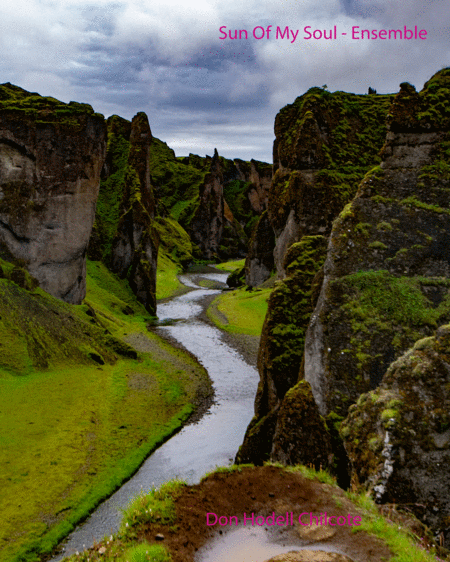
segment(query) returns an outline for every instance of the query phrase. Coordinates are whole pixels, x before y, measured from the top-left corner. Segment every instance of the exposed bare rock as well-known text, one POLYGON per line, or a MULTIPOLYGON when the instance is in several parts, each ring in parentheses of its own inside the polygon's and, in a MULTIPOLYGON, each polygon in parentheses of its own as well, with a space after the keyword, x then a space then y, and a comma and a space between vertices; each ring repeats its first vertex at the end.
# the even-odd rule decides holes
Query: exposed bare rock
POLYGON ((85 295, 86 252, 94 218, 100 178, 106 147, 106 128, 103 116, 96 114, 89 105, 75 103, 65 104, 52 98, 45 98, 9 84, 5 84, 0 87, 0 244, 5 252, 19 260, 38 281, 42 288, 54 296, 71 303, 80 303, 85 295))
POLYGON ((266 211, 264 211, 259 220, 255 228, 249 243, 248 251, 245 263, 245 278, 247 286, 254 287, 260 285, 269 278, 274 268, 273 247, 274 249, 274 234, 266 211))
POLYGON ((200 187, 199 196, 199 205, 191 222, 189 231, 192 239, 200 249, 204 257, 210 259, 218 255, 220 241, 222 237, 224 222, 223 176, 219 156, 216 149, 210 165, 210 171, 206 176, 204 182, 200 187))

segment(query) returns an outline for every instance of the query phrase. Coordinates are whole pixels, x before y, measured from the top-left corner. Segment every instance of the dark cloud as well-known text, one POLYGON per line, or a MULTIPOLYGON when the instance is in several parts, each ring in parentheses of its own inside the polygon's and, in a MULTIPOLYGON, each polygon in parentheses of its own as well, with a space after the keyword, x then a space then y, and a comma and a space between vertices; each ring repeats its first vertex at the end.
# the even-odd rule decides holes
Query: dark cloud
POLYGON ((447 0, 322 0, 319 4, 314 0, 281 0, 275 4, 268 0, 135 0, 74 0, 69 3, 63 0, 2 0, 0 23, 0 80, 13 82, 27 89, 69 101, 73 99, 89 103, 106 115, 116 113, 130 119, 137 111, 147 111, 154 133, 183 154, 197 151, 212 154, 215 146, 223 155, 271 160, 274 118, 279 109, 313 86, 327 84, 330 91, 340 89, 364 94, 370 85, 380 92, 396 92, 401 81, 410 81, 419 89, 434 72, 450 64, 449 32, 447 0), (428 31, 428 39, 422 42, 353 41, 343 37, 336 41, 274 40, 276 25, 296 30, 310 24, 313 29, 330 29, 336 24, 341 31, 357 25, 363 28, 376 29, 417 25, 428 31), (248 29, 249 40, 220 40, 219 29, 222 25, 230 29, 248 29), (271 39, 255 40, 250 33, 257 25, 273 27, 271 39))

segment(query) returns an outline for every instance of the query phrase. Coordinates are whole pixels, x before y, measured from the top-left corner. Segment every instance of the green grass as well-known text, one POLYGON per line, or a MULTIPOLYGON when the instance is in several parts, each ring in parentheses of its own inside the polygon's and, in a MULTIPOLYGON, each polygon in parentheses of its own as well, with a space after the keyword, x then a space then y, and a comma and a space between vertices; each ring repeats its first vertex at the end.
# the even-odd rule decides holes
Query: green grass
POLYGON ((171 562, 172 559, 165 548, 161 545, 157 545, 155 544, 151 545, 145 541, 144 542, 127 550, 122 560, 125 562, 171 562))
POLYGON ((208 317, 221 329, 234 333, 259 336, 261 333, 268 306, 267 302, 272 289, 265 289, 250 291, 243 289, 238 289, 233 291, 222 294, 213 301, 207 311, 208 317))
POLYGON ((159 523, 165 525, 171 524, 175 522, 175 509, 174 500, 183 490, 187 483, 180 480, 170 480, 159 488, 154 488, 149 492, 143 493, 132 500, 124 511, 120 529, 120 533, 123 538, 131 538, 135 536, 136 530, 136 526, 151 523, 159 523))
POLYGON ((9 429, 0 436, 0 505, 0 561, 5 562, 38 560, 42 553, 47 552, 99 503, 135 471, 152 450, 178 428, 192 411, 198 385, 206 382, 205 372, 186 354, 172 348, 157 336, 146 331, 149 315, 135 299, 127 283, 116 278, 100 262, 89 262, 87 305, 73 306, 54 299, 40 290, 26 291, 4 279, 0 279, 0 309, 7 307, 15 332, 6 321, 7 316, 0 312, 1 320, 2 345, 11 349, 9 354, 3 355, 0 367, 0 425, 9 429), (122 357, 132 349, 117 339, 134 335, 146 341, 149 352, 141 352, 137 359, 122 357), (46 355, 34 349, 40 341, 45 346, 46 355), (94 311, 94 316, 88 316, 85 311, 94 311), (101 339, 106 329, 111 334, 101 339), (96 361, 89 357, 95 351, 96 361), (87 335, 82 341, 83 330, 87 335), (41 365, 45 357, 46 367, 41 365))
POLYGON ((361 494, 347 493, 348 498, 363 511, 361 521, 361 525, 353 528, 354 533, 364 531, 370 534, 377 536, 387 544, 393 554, 388 562, 435 562, 439 559, 434 554, 423 549, 418 542, 421 538, 414 536, 405 528, 381 515, 372 499, 365 494, 361 494))
POLYGON ((218 264, 215 265, 216 268, 222 270, 232 272, 244 266, 245 264, 245 259, 240 259, 242 260, 232 260, 218 264))
POLYGON ((157 274, 156 285, 156 296, 157 300, 168 298, 174 296, 182 291, 184 286, 180 283, 176 275, 181 272, 181 268, 164 252, 160 250, 158 254, 157 274))

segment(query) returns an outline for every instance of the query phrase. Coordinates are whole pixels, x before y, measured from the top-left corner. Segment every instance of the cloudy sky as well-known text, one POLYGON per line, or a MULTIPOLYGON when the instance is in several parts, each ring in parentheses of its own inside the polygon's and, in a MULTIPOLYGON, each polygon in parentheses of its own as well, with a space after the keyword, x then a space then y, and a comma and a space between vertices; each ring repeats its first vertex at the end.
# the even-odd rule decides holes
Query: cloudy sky
POLYGON ((139 110, 148 114, 153 134, 168 143, 178 154, 212 154, 215 146, 223 156, 272 161, 273 123, 277 111, 311 87, 327 85, 329 91, 342 90, 365 94, 370 85, 380 93, 396 92, 400 82, 409 81, 419 89, 434 72, 450 64, 450 0, 99 0, 0 0, 0 83, 11 82, 26 89, 67 101, 74 100, 88 103, 106 116, 116 113, 130 119, 139 110), (426 39, 361 39, 361 30, 408 29, 426 30, 426 39), (289 27, 290 38, 275 35, 278 26, 282 31, 289 27), (315 29, 317 37, 324 33, 329 39, 311 37, 315 29), (230 39, 236 30, 242 30, 237 39, 230 39))

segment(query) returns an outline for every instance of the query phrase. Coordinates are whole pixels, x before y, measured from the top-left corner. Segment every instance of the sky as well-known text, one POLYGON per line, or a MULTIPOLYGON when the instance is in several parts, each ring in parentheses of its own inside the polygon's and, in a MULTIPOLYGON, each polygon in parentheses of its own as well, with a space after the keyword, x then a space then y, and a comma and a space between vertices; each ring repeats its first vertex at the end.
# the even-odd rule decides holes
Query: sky
POLYGON ((115 113, 130 120, 139 110, 147 113, 153 135, 168 143, 178 157, 189 154, 212 155, 215 147, 224 157, 272 161, 273 125, 278 111, 314 86, 326 86, 329 91, 341 90, 366 94, 369 86, 381 93, 398 92, 400 82, 410 82, 419 90, 434 73, 450 64, 450 0, 219 0, 0 0, 0 83, 10 82, 26 89, 67 102, 73 100, 91 104, 96 111, 108 116, 115 113), (378 38, 380 30, 404 30, 405 26, 414 32, 426 31, 426 38, 401 39, 398 33, 384 39, 378 38), (363 29, 369 30, 376 38, 361 38, 363 29))

